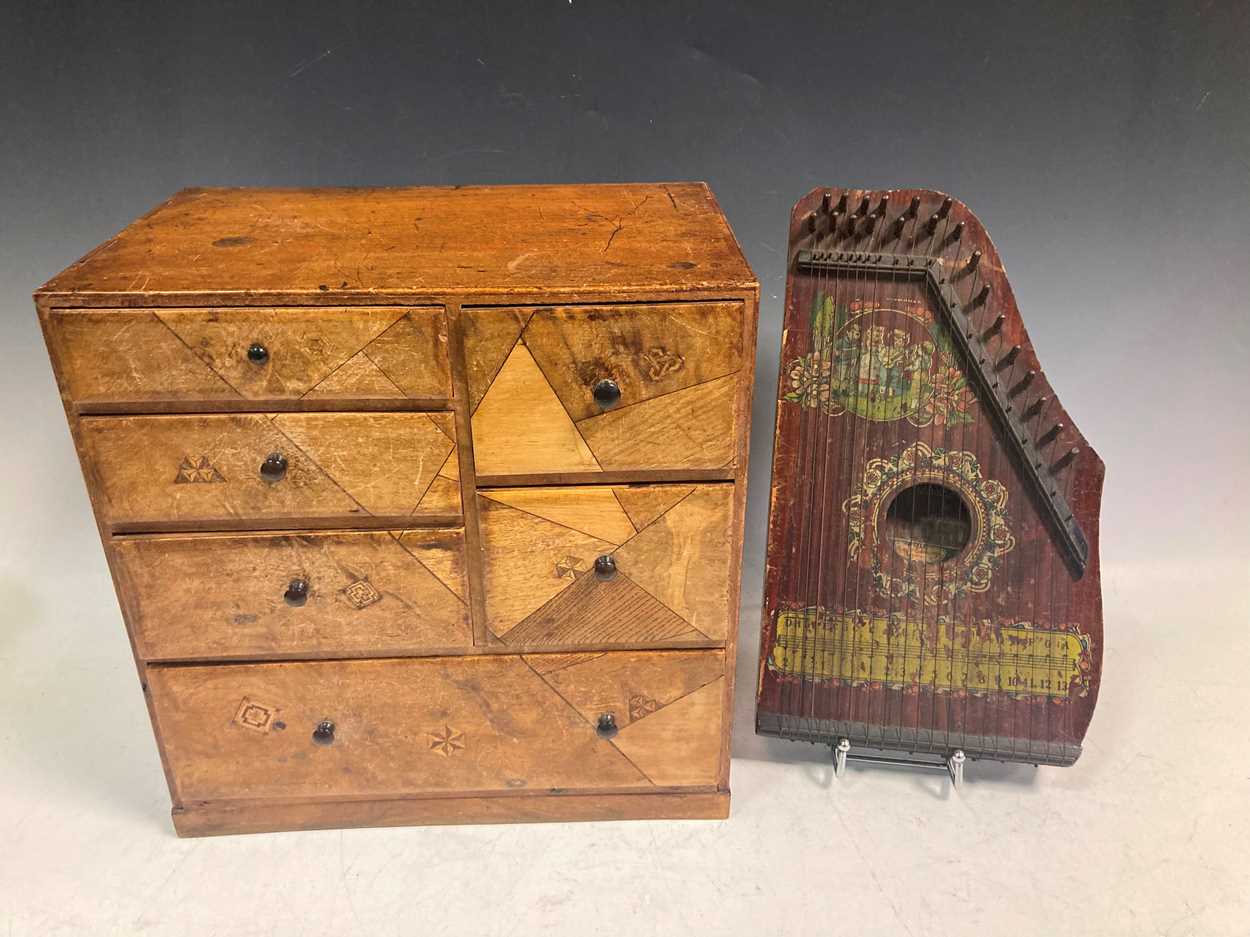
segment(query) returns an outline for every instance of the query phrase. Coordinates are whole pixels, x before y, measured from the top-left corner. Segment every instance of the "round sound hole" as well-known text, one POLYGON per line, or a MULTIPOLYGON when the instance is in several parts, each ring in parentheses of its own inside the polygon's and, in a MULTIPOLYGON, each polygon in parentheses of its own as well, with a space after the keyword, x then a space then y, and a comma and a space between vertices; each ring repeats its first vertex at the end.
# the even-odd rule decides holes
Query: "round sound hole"
POLYGON ((884 521, 884 537, 898 556, 911 561, 937 563, 951 560, 960 554, 972 538, 972 517, 967 505, 955 490, 936 483, 921 483, 901 489, 889 503, 884 521))

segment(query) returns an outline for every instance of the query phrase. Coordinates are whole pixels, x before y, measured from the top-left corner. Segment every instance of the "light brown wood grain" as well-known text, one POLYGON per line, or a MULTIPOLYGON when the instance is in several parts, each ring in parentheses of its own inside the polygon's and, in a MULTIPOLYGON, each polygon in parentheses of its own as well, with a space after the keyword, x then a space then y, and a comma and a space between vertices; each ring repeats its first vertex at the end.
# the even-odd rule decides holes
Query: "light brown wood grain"
POLYGON ((100 487, 107 523, 123 529, 160 529, 174 523, 212 525, 247 523, 254 520, 305 519, 319 520, 416 517, 431 513, 422 506, 428 489, 454 445, 427 413, 288 413, 272 415, 86 417, 81 422, 89 467, 100 487), (271 453, 280 453, 289 461, 286 476, 273 483, 261 477, 260 466, 271 453))
POLYGON ((245 289, 260 292, 349 293, 366 296, 389 291, 418 295, 492 292, 498 294, 592 289, 607 296, 659 290, 680 294, 696 288, 755 289, 755 280, 709 189, 703 183, 364 189, 186 189, 47 283, 43 292, 73 294, 134 291, 162 294, 245 289))
POLYGON ((211 308, 78 310, 56 311, 50 318, 51 333, 64 362, 68 393, 78 405, 166 401, 324 399, 339 397, 393 399, 450 397, 446 323, 442 309, 267 307, 246 309, 215 307, 211 308), (269 354, 265 362, 250 361, 247 350, 254 344, 261 344, 269 354))
POLYGON ((187 190, 149 214, 37 292, 36 303, 147 698, 182 835, 348 825, 726 815, 734 633, 758 288, 710 192, 701 184, 438 190, 187 190), (464 710, 483 757, 440 776, 419 759, 426 717, 464 710), (593 556, 631 543, 651 531, 615 579, 560 576, 536 544, 593 556), (487 605, 486 527, 511 540, 512 594, 487 605), (275 690, 303 728, 297 745, 290 720, 271 715, 267 734, 236 721, 256 690, 275 690), (664 519, 708 480, 732 491, 727 512, 664 519), (626 393, 618 408, 587 410, 587 374, 610 366, 626 393), (350 731, 327 749, 310 744, 308 724, 339 699, 350 731), (622 734, 608 742, 592 732, 599 701, 618 709, 633 700, 641 720, 620 709, 622 734), (303 608, 281 601, 292 568, 307 574, 312 590, 303 608), (288 456, 288 476, 273 484, 259 480, 259 463, 273 450, 288 456), (361 580, 382 597, 348 614, 346 589, 361 580), (708 618, 720 603, 722 636, 711 638, 683 616, 708 618), (686 558, 702 596, 693 602, 677 587, 686 558), (266 344, 271 359, 260 367, 245 359, 252 340, 266 344), (725 558, 715 561, 715 523, 723 526, 725 558), (506 618, 503 640, 487 627, 492 613, 506 618), (219 702, 239 690, 222 717, 219 702))
POLYGON ((479 404, 473 419, 475 462, 479 476, 677 469, 723 469, 736 459, 743 306, 739 303, 690 303, 619 306, 586 306, 537 309, 525 319, 525 309, 472 310, 476 330, 465 338, 468 357, 477 364, 477 383, 490 380, 479 404), (603 380, 613 380, 620 389, 620 401, 607 407, 594 399, 593 388, 603 380))
MULTIPOLYGON (((657 786, 557 692, 518 656, 469 657, 197 666, 156 666, 148 668, 148 681, 181 801, 269 798, 380 798, 422 793, 540 792, 573 788, 649 790, 657 786), (333 742, 318 745, 312 733, 325 719, 334 722, 333 742)), ((699 749, 720 742, 720 724, 693 712, 683 725, 665 730, 676 743, 668 757, 652 761, 662 771, 684 744, 699 749)), ((641 665, 636 674, 626 667, 617 677, 645 693, 648 673, 668 685, 663 672, 641 665)), ((690 775, 682 784, 712 785, 716 778, 690 775)))
POLYGON ((538 488, 490 490, 479 495, 483 556, 483 590, 488 629, 507 643, 532 646, 593 645, 654 646, 669 641, 723 641, 730 629, 728 620, 731 553, 732 484, 657 487, 650 505, 665 508, 638 532, 616 498, 619 490, 627 499, 641 490, 616 487, 538 488), (604 581, 593 572, 597 556, 612 555, 617 565, 617 575, 604 581))
POLYGON ((389 799, 339 802, 311 801, 238 803, 234 802, 198 803, 172 809, 172 818, 179 836, 191 837, 301 830, 422 825, 645 820, 719 820, 729 816, 730 796, 728 791, 657 793, 605 793, 555 792, 545 795, 514 795, 389 799))
POLYGON ((465 600, 463 532, 458 530, 397 531, 131 537, 115 540, 112 547, 124 583, 141 656, 149 660, 362 656, 427 653, 472 647, 472 632, 465 600), (301 579, 309 587, 303 605, 292 606, 285 597, 291 582, 301 579))
POLYGON ((622 391, 617 410, 736 372, 740 364, 741 303, 677 303, 646 305, 563 307, 535 311, 521 338, 574 422, 605 412, 591 393, 598 380, 613 379, 622 391))

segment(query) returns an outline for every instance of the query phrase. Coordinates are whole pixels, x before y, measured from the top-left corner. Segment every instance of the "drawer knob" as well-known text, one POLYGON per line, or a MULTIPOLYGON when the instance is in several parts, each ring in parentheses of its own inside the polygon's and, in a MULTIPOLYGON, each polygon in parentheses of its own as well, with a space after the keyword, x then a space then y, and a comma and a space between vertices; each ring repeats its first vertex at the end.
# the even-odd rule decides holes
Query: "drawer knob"
POLYGON ((596 576, 601 580, 608 580, 613 578, 617 572, 617 565, 614 559, 611 555, 602 555, 597 557, 594 563, 594 568, 596 576))
POLYGON ((288 460, 280 453, 275 452, 266 457, 260 468, 260 474, 263 479, 269 482, 277 482, 285 476, 288 466, 288 460))
POLYGON ((595 384, 592 391, 593 397, 600 407, 606 409, 615 405, 621 397, 621 390, 618 384, 612 379, 602 379, 595 384))
POLYGON ((601 738, 608 739, 615 737, 618 733, 619 729, 616 722, 614 713, 609 712, 600 714, 597 719, 596 730, 597 735, 601 738))
POLYGON ((247 356, 249 361, 258 365, 266 363, 269 358, 269 353, 265 345, 259 342, 253 342, 247 350, 247 356))
POLYGON ((309 585, 307 581, 301 578, 291 580, 284 595, 284 600, 289 606, 296 607, 303 606, 307 601, 309 589, 309 585))
POLYGON ((323 720, 317 725, 312 734, 312 738, 315 743, 321 745, 329 745, 333 743, 335 732, 335 724, 329 720, 323 720))

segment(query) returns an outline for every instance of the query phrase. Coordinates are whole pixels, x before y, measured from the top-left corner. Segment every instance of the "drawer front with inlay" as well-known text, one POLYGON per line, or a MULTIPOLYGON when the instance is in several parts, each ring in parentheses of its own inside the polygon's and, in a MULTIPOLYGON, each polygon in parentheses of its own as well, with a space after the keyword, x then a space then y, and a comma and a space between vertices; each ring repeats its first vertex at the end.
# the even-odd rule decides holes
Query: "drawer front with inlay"
POLYGON ((734 488, 732 484, 689 484, 507 488, 480 490, 478 496, 483 552, 483 587, 487 629, 501 642, 518 648, 639 646, 724 643, 729 625, 734 488))
POLYGON ((731 470, 738 451, 741 389, 743 306, 737 302, 464 310, 462 316, 477 477, 676 469, 731 470))
POLYGON ((444 653, 473 646, 465 579, 463 530, 417 528, 391 531, 127 537, 115 540, 112 547, 117 573, 124 586, 138 651, 147 660, 259 659, 281 657, 391 656, 421 653, 444 653))
POLYGON ((303 400, 322 403, 338 399, 398 402, 415 399, 444 400, 451 396, 445 315, 441 307, 292 307, 288 308, 224 308, 120 309, 55 311, 49 316, 49 334, 60 355, 65 390, 77 405, 89 408, 111 404, 195 401, 303 400))
POLYGON ((107 523, 120 530, 244 529, 283 526, 384 526, 453 520, 461 512, 452 414, 407 412, 403 413, 303 413, 166 416, 84 417, 80 423, 88 470, 98 481, 102 513, 107 523))
POLYGON ((711 789, 718 783, 724 686, 722 651, 661 652, 336 661, 148 668, 149 686, 177 796, 184 802, 258 798, 382 797, 441 792, 545 793, 578 790, 653 790, 666 787, 711 789))

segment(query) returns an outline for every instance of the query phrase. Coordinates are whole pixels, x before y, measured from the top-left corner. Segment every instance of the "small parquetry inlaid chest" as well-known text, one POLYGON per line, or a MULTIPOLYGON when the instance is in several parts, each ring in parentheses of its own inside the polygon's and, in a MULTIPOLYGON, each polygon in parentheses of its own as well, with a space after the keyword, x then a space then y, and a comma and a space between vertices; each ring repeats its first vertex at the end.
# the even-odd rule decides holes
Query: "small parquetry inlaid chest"
POLYGON ((181 835, 360 825, 727 815, 731 707, 758 286, 709 189, 700 184, 368 190, 191 189, 180 193, 49 282, 35 299, 140 673, 173 800, 174 824, 181 835))

